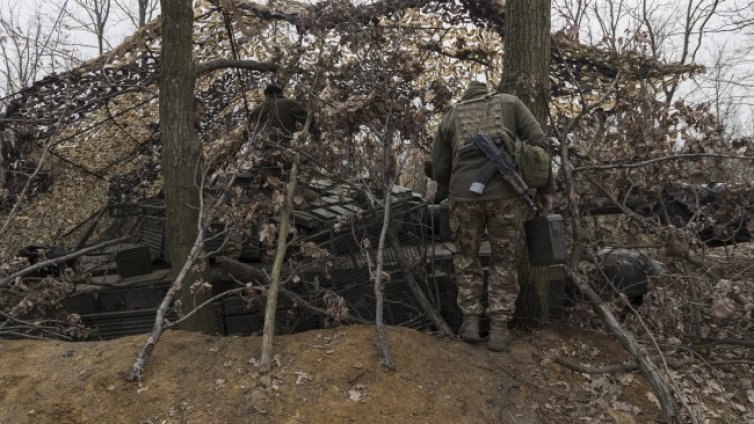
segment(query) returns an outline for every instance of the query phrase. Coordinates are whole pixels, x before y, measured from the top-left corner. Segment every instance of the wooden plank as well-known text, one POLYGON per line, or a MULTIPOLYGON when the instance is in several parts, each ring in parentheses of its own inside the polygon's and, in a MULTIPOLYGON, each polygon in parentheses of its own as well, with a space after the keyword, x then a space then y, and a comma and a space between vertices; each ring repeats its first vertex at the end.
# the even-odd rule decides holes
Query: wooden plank
POLYGON ((395 185, 394 186, 393 184, 391 193, 398 195, 400 196, 398 197, 402 197, 406 195, 410 196, 412 192, 412 190, 408 188, 395 185))
POLYGON ((337 199, 339 198, 328 196, 325 196, 321 197, 321 199, 324 203, 330 205, 338 204, 341 202, 337 199))
POLYGON ((321 198, 317 198, 308 202, 308 205, 314 207, 322 207, 326 205, 326 204, 321 198))
POLYGON ((338 203, 354 203, 355 199, 349 196, 353 193, 350 190, 346 191, 329 190, 323 193, 323 194, 328 197, 336 199, 338 203))
POLYGON ((328 209, 333 212, 341 216, 345 217, 349 217, 354 215, 354 212, 351 211, 339 205, 333 205, 328 208, 328 209))
POLYGON ((311 189, 320 190, 324 190, 332 186, 333 182, 329 180, 325 179, 312 179, 308 184, 311 189))
POLYGON ((354 213, 356 213, 358 214, 363 212, 365 210, 353 204, 343 204, 342 207, 349 210, 354 213))
POLYGON ((328 221, 333 220, 337 218, 337 215, 327 210, 322 208, 318 208, 311 211, 312 214, 320 218, 324 219, 328 221))
POLYGON ((316 217, 309 213, 304 211, 293 211, 293 215, 295 224, 308 229, 316 228, 320 222, 316 217))

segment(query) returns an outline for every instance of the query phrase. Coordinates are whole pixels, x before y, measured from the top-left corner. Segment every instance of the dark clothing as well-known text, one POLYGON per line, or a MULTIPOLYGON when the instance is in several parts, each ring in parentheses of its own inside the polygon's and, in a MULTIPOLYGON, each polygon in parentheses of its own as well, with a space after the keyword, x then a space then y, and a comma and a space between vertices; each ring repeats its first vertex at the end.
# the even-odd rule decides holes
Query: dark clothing
MULTIPOLYGON (((295 132, 301 129, 305 123, 307 118, 308 112, 305 106, 299 102, 295 100, 279 97, 268 100, 252 111, 250 115, 250 124, 257 124, 257 129, 265 128, 278 136, 274 138, 282 137, 279 141, 286 140, 290 140, 295 132)), ((314 136, 317 132, 317 126, 313 119, 310 125, 310 133, 314 136)))
POLYGON ((483 84, 472 83, 463 96, 461 101, 450 109, 445 115, 438 129, 432 153, 434 177, 438 184, 448 186, 450 198, 457 201, 483 201, 512 198, 518 196, 499 175, 493 176, 482 194, 477 194, 469 191, 469 187, 487 161, 481 154, 462 158, 458 157, 458 149, 463 146, 475 132, 486 131, 500 146, 512 153, 513 144, 517 140, 541 147, 550 153, 549 142, 541 127, 527 107, 517 97, 506 94, 491 94, 483 84))

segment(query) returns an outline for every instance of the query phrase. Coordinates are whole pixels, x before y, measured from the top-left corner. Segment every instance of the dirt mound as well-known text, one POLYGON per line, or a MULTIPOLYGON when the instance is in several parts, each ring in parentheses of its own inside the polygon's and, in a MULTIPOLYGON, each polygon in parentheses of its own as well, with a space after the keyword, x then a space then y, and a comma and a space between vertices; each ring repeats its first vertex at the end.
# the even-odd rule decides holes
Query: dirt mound
POLYGON ((491 353, 482 345, 476 346, 403 328, 390 328, 387 335, 398 369, 389 372, 380 368, 373 326, 353 326, 278 337, 276 341, 276 365, 268 375, 260 374, 253 358, 259 357, 261 337, 214 337, 179 331, 167 332, 158 344, 141 384, 128 383, 118 376, 129 369, 135 351, 146 336, 135 336, 104 342, 74 343, 0 339, 0 405, 0 423, 254 423, 340 423, 363 422, 388 423, 433 423, 650 422, 661 415, 651 399, 649 386, 636 374, 588 379, 551 362, 552 357, 585 348, 600 352, 604 363, 626 359, 614 339, 586 333, 543 331, 532 334, 515 332, 511 353, 491 353))

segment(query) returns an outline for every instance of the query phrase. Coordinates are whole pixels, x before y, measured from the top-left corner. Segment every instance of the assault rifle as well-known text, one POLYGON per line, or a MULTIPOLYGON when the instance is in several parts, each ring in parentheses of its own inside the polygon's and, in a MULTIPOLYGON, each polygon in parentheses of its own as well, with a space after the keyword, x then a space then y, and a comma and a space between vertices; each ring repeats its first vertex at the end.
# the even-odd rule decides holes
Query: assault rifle
POLYGON ((481 154, 487 159, 487 163, 479 172, 475 180, 470 186, 469 191, 480 194, 484 191, 486 185, 495 173, 499 173, 507 184, 517 193, 523 197, 532 210, 537 211, 534 201, 534 190, 529 188, 515 168, 514 162, 508 153, 498 148, 492 139, 485 132, 481 132, 474 135, 468 143, 459 149, 459 156, 464 156, 477 153, 481 154))

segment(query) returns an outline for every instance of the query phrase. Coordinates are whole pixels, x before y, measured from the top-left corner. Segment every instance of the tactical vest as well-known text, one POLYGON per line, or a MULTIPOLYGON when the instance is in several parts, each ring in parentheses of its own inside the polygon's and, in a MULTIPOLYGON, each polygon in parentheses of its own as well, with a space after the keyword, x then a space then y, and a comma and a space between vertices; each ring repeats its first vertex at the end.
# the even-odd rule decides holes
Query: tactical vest
POLYGON ((485 132, 494 140, 498 147, 506 149, 510 154, 514 154, 514 148, 515 140, 511 135, 509 130, 503 127, 503 115, 502 102, 494 95, 488 94, 480 96, 458 103, 456 107, 456 138, 454 148, 454 153, 469 141, 474 134, 481 132, 485 132))
POLYGON ((459 103, 456 107, 456 137, 453 150, 456 160, 461 160, 457 155, 458 149, 466 144, 474 134, 484 131, 496 142, 498 148, 505 150, 513 157, 517 169, 529 187, 541 188, 545 186, 550 178, 550 155, 540 147, 520 142, 506 125, 503 113, 503 103, 498 95, 486 94, 459 103))

